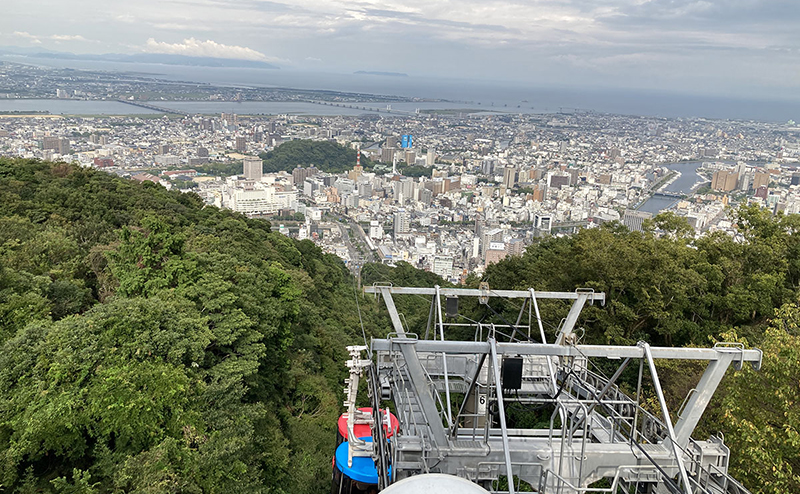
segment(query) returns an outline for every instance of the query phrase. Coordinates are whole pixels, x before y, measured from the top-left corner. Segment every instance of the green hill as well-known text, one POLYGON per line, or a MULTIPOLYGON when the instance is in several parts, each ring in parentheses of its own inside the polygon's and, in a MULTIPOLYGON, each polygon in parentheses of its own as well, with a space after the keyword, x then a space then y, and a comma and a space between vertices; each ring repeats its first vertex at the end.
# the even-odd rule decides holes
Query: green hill
MULTIPOLYGON (((263 153, 259 156, 264 160, 264 173, 271 173, 282 171, 290 172, 297 166, 307 167, 313 165, 321 171, 333 173, 341 173, 351 169, 356 165, 357 152, 353 149, 342 146, 335 142, 327 141, 295 140, 283 143, 267 153, 263 153)), ((369 169, 373 166, 370 160, 362 155, 361 164, 365 169, 369 169)))
MULTIPOLYGON (((271 231, 269 222, 204 205, 198 196, 167 191, 159 185, 138 183, 70 165, 0 158, 0 423, 0 483, 2 492, 320 492, 329 488, 330 463, 344 377, 345 345, 362 341, 351 278, 340 260, 307 241, 295 241, 271 231)), ((371 297, 361 300, 367 325, 375 328, 375 305, 371 297)))

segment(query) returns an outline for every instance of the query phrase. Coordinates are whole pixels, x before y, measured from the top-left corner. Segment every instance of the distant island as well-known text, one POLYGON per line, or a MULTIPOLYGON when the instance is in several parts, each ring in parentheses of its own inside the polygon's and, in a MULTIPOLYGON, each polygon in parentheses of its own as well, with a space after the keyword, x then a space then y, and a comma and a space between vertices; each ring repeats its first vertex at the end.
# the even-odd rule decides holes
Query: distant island
POLYGON ((370 71, 357 71, 353 74, 360 75, 370 75, 390 77, 408 77, 408 74, 404 73, 392 72, 370 71))

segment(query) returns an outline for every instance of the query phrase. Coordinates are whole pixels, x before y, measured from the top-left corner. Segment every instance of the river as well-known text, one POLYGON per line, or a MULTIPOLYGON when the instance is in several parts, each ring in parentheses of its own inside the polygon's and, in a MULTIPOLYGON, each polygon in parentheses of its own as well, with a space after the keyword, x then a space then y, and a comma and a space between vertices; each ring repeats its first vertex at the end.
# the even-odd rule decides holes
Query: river
MULTIPOLYGON (((680 172, 680 176, 662 190, 669 192, 689 195, 698 181, 706 181, 703 177, 697 174, 697 170, 702 166, 702 162, 681 162, 666 165, 662 165, 671 171, 680 172)), ((670 209, 680 199, 654 195, 643 204, 638 211, 650 212, 656 214, 664 210, 670 209)))

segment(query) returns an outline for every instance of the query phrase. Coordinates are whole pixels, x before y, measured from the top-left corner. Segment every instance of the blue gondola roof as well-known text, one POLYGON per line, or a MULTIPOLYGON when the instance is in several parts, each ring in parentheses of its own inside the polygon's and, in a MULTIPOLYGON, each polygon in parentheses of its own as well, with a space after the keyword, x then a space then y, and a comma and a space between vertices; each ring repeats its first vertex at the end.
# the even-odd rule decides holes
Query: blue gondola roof
MULTIPOLYGON (((348 459, 348 452, 349 442, 345 441, 338 446, 335 453, 335 458, 336 466, 339 470, 350 478, 356 481, 369 484, 378 484, 378 476, 376 467, 371 457, 354 457, 352 467, 347 467, 348 459)), ((360 438, 371 444, 372 438, 370 437, 360 438)))

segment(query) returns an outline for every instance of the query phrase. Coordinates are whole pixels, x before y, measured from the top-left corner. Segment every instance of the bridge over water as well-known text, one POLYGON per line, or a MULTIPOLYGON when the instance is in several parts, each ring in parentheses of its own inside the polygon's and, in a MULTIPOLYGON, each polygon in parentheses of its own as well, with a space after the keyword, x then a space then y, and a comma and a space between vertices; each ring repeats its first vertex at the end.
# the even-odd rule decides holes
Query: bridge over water
POLYGON ((148 103, 128 100, 118 99, 117 101, 121 103, 129 105, 143 108, 151 110, 158 112, 170 114, 177 114, 187 116, 191 114, 184 111, 172 109, 161 107, 154 105, 148 103))

